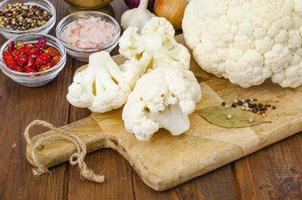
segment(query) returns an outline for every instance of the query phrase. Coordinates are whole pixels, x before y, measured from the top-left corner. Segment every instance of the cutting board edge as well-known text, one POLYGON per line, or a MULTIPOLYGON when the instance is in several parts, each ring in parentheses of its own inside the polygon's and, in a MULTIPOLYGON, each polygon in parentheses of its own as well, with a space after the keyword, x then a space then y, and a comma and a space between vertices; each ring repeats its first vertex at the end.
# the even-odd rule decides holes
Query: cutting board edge
MULTIPOLYGON (((235 156, 231 159, 220 163, 216 163, 212 165, 205 167, 207 168, 197 170, 192 172, 188 172, 186 176, 180 176, 176 178, 162 179, 152 174, 138 159, 127 154, 126 148, 124 148, 122 143, 116 138, 109 135, 104 135, 105 139, 102 145, 99 150, 107 148, 111 149, 119 153, 131 166, 142 180, 146 184, 153 189, 157 191, 164 191, 172 188, 183 183, 212 171, 239 159, 256 152, 259 150, 264 148, 281 140, 296 134, 302 130, 302 120, 295 122, 297 123, 290 125, 290 130, 283 128, 283 134, 278 134, 283 136, 274 139, 268 142, 260 145, 252 151, 238 156, 235 156)), ((34 166, 31 156, 30 157, 31 148, 27 145, 26 152, 26 157, 30 164, 34 166)), ((57 165, 65 163, 67 161, 57 160, 58 162, 53 165, 57 165)), ((106 169, 104 169, 105 174, 106 176, 106 169)), ((95 150, 88 152, 93 152, 97 150, 95 150)))
MULTIPOLYGON (((216 163, 219 165, 206 166, 208 167, 203 169, 205 170, 201 172, 196 172, 189 175, 185 178, 178 179, 174 179, 167 181, 168 180, 159 181, 161 182, 152 181, 152 179, 147 179, 139 173, 138 172, 134 165, 133 167, 138 174, 139 176, 144 182, 146 184, 156 191, 164 191, 175 187, 181 184, 198 177, 220 168, 235 161, 240 159, 257 152, 262 149, 265 148, 282 140, 292 136, 296 134, 299 134, 302 129, 302 119, 301 121, 296 123, 296 128, 293 128, 293 124, 292 127, 291 125, 292 129, 291 131, 284 131, 283 135, 285 136, 283 137, 277 138, 268 142, 259 145, 259 148, 255 148, 252 152, 248 152, 239 156, 234 157, 234 159, 229 160, 222 163, 216 163), (169 184, 165 185, 166 182, 172 182, 169 184)), ((280 133, 279 131, 279 135, 282 135, 280 133)))

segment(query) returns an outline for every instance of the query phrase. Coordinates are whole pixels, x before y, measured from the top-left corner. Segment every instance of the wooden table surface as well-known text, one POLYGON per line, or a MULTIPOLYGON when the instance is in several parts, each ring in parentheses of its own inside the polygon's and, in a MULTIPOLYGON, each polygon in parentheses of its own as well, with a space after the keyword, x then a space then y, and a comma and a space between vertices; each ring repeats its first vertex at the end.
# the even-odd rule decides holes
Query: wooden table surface
MULTIPOLYGON (((13 82, 2 73, 0 73, 0 200, 13 199, 28 199, 32 200, 39 199, 69 199, 73 200, 80 199, 86 199, 90 200, 97 199, 120 199, 124 200, 131 199, 161 199, 165 200, 170 199, 253 199, 257 200, 268 199, 302 199, 302 137, 301 133, 228 165, 165 192, 156 192, 145 185, 127 162, 118 154, 111 150, 101 150, 87 156, 86 163, 96 171, 102 171, 106 177, 106 182, 102 184, 97 184, 82 180, 81 181, 77 167, 72 167, 67 163, 53 169, 51 174, 34 177, 25 156, 25 142, 22 134, 26 125, 35 119, 42 119, 50 122, 58 126, 64 125, 88 116, 90 111, 83 109, 78 109, 69 105, 65 97, 69 85, 76 69, 84 64, 69 58, 65 68, 54 81, 47 85, 39 88, 27 88, 13 82)), ((52 0, 57 9, 59 20, 65 15, 67 6, 63 0, 52 0)), ((122 0, 116 0, 112 3, 117 20, 126 8, 122 0)), ((1 43, 5 41, 1 36, 1 43)), ((113 54, 118 53, 115 48, 113 54)))

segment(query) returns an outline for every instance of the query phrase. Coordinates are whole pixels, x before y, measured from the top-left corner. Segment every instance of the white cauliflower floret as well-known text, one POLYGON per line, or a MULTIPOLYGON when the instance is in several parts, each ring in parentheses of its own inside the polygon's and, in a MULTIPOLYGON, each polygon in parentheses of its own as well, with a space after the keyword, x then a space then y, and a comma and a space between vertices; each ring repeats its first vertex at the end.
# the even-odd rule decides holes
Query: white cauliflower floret
POLYGON ((67 99, 72 105, 83 108, 88 108, 92 111, 101 113, 120 108, 127 100, 129 94, 135 85, 136 81, 148 70, 152 70, 158 66, 182 66, 189 69, 190 63, 190 55, 187 49, 182 45, 177 43, 174 37, 175 32, 172 26, 166 19, 154 17, 144 27, 141 34, 137 33, 137 28, 131 27, 125 31, 120 40, 120 51, 123 56, 128 59, 122 65, 118 66, 113 60, 107 52, 101 52, 93 54, 89 57, 89 65, 86 69, 76 74, 67 94, 67 99))
POLYGON ((141 31, 141 34, 138 33, 138 29, 134 27, 131 27, 126 30, 120 39, 119 45, 120 49, 119 50, 120 54, 128 59, 132 60, 136 60, 140 58, 143 53, 153 57, 148 66, 151 70, 152 69, 159 66, 177 66, 181 65, 188 69, 190 66, 190 54, 187 49, 187 48, 177 42, 174 37, 175 36, 175 32, 172 25, 164 18, 155 17, 148 21, 141 31))
POLYGON ((243 1, 239 0, 191 0, 186 9, 183 21, 183 30, 185 39, 188 46, 193 50, 193 54, 196 60, 205 71, 212 73, 219 77, 224 77, 228 79, 233 83, 245 87, 249 87, 263 83, 266 79, 271 78, 273 82, 280 84, 283 87, 299 87, 302 83, 302 27, 302 1, 296 0, 285 1, 281 0, 247 0, 243 1))
POLYGON ((146 74, 139 79, 134 89, 130 95, 127 102, 124 107, 122 116, 126 128, 130 133, 134 133, 138 140, 148 140, 156 132, 161 128, 168 130, 172 135, 179 135, 186 131, 190 128, 190 123, 188 115, 195 111, 195 104, 201 100, 201 90, 199 84, 191 71, 187 70, 182 67, 174 67, 159 67, 146 74))
POLYGON ((76 73, 73 80, 73 82, 70 86, 69 85, 67 98, 69 102, 73 102, 71 104, 77 107, 81 108, 85 108, 89 107, 94 100, 94 96, 91 89, 92 82, 93 78, 93 74, 88 72, 87 70, 83 70, 83 71, 76 73))
POLYGON ((108 53, 102 53, 93 54, 89 59, 89 65, 92 67, 89 69, 94 69, 93 71, 95 74, 95 81, 93 87, 92 85, 95 96, 95 99, 90 107, 88 107, 91 111, 95 112, 99 112, 103 113, 115 109, 120 108, 126 101, 129 94, 131 90, 118 66, 112 59, 108 53))
POLYGON ((76 107, 87 108, 94 112, 98 112, 102 113, 119 108, 127 101, 128 96, 135 84, 135 83, 146 70, 151 58, 148 56, 143 56, 139 61, 131 61, 125 62, 122 66, 118 66, 113 60, 107 52, 103 51, 103 52, 94 53, 89 58, 89 64, 87 68, 80 72, 76 73, 74 80, 68 90, 67 98, 70 103, 76 107))
POLYGON ((139 60, 126 60, 120 67, 121 70, 126 81, 129 85, 130 88, 133 89, 135 85, 137 80, 144 74, 146 73, 148 66, 152 58, 150 55, 143 53, 139 60))
POLYGON ((128 27, 123 33, 120 39, 119 40, 119 50, 120 54, 129 59, 129 58, 133 59, 131 60, 138 59, 144 51, 143 47, 140 40, 141 36, 139 35, 138 30, 136 27, 128 27))
POLYGON ((150 20, 146 23, 141 32, 142 32, 143 36, 145 34, 156 33, 160 35, 165 38, 170 37, 174 37, 175 35, 175 31, 172 24, 167 20, 164 18, 157 17, 150 20))

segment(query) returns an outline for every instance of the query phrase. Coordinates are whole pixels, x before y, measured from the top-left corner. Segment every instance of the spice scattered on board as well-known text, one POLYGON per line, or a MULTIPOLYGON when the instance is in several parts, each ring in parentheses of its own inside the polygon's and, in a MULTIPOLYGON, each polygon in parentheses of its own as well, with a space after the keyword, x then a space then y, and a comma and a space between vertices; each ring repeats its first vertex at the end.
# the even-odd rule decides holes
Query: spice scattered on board
POLYGON ((236 99, 230 104, 225 103, 227 102, 223 102, 222 101, 221 106, 226 107, 240 108, 242 110, 247 111, 251 111, 249 112, 260 114, 264 116, 266 115, 266 113, 269 109, 274 110, 276 109, 276 106, 270 104, 266 104, 259 102, 258 101, 256 98, 251 98, 253 99, 236 99))
POLYGON ((22 72, 37 72, 44 71, 55 66, 61 59, 61 55, 59 51, 55 47, 49 46, 46 42, 45 38, 41 37, 38 42, 34 43, 24 43, 23 41, 11 42, 8 46, 7 50, 3 54, 3 59, 6 65, 11 69, 15 71, 22 72))
POLYGON ((63 40, 67 43, 80 48, 102 49, 106 45, 113 41, 117 34, 117 31, 115 27, 112 23, 108 22, 100 17, 90 17, 86 19, 79 19, 72 22, 67 25, 62 35, 63 40))
POLYGON ((49 11, 48 11, 41 7, 36 5, 29 5, 21 3, 16 3, 14 4, 8 4, 4 7, 0 9, 0 25, 1 27, 13 30, 22 31, 28 30, 40 27, 47 23, 51 18, 52 16, 49 11))
POLYGON ((220 127, 229 128, 240 128, 249 127, 262 124, 265 123, 270 123, 272 122, 259 115, 236 108, 231 107, 213 106, 215 107, 210 107, 197 111, 198 114, 212 124, 220 127))

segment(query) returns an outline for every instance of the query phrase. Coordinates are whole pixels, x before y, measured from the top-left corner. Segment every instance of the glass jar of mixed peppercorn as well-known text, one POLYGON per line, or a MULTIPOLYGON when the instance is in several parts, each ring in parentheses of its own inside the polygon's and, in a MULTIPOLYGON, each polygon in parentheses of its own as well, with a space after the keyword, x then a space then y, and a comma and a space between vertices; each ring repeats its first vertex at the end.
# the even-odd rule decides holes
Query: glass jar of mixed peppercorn
POLYGON ((0 3, 0 31, 5 37, 9 39, 14 36, 29 33, 42 33, 47 34, 55 24, 56 20, 56 11, 54 6, 47 0, 25 0, 20 3, 15 0, 6 0, 0 3))

